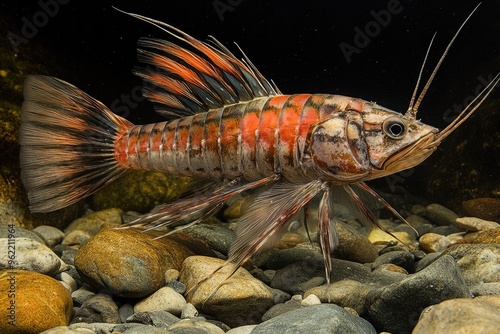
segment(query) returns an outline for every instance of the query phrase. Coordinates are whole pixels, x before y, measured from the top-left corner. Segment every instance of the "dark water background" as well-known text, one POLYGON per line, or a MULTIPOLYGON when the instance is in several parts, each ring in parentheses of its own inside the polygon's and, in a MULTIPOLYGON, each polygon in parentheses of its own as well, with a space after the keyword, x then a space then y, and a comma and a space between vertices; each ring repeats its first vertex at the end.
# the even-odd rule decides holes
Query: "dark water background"
MULTIPOLYGON (((265 76, 273 80, 284 93, 330 93, 357 97, 376 102, 388 108, 405 113, 426 50, 434 31, 438 32, 426 69, 428 74, 457 29, 478 2, 474 1, 304 1, 194 0, 174 1, 114 1, 42 0, 38 1, 8 1, 0 4, 1 18, 8 21, 9 32, 23 37, 23 27, 27 21, 33 22, 47 4, 58 4, 57 11, 24 43, 18 44, 18 56, 28 53, 35 45, 44 47, 51 56, 46 61, 57 65, 53 72, 77 86, 133 121, 143 123, 159 120, 150 103, 135 95, 142 83, 130 71, 139 64, 136 57, 137 39, 142 36, 168 38, 165 33, 150 25, 114 10, 111 6, 167 22, 202 40, 211 34, 237 54, 236 42, 265 76), (348 62, 339 45, 343 42, 354 46, 355 26, 363 31, 370 22, 373 29, 370 39, 348 62), (399 12, 391 15, 388 24, 375 23, 372 10, 378 13, 396 2, 399 12), (132 103, 127 103, 125 95, 131 96, 132 103)), ((442 128, 448 123, 447 117, 455 104, 460 104, 483 84, 480 78, 488 78, 500 71, 500 0, 486 0, 467 24, 452 48, 435 81, 420 108, 419 117, 426 123, 442 128)), ((472 119, 465 127, 481 126, 472 119)))

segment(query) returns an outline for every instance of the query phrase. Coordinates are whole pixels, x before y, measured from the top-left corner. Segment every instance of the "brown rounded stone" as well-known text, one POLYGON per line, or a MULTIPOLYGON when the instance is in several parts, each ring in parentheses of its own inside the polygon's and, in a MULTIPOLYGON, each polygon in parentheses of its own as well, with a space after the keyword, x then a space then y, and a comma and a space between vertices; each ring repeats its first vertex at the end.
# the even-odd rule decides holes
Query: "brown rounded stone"
POLYGON ((343 259, 360 263, 369 263, 374 261, 378 255, 378 250, 367 237, 358 232, 355 228, 343 223, 336 223, 339 239, 339 244, 333 253, 337 257, 343 259))
POLYGON ((48 276, 34 272, 22 270, 2 270, 0 273, 0 317, 2 320, 0 323, 0 332, 4 334, 35 334, 54 327, 68 325, 73 308, 72 299, 69 293, 60 282, 48 276))
POLYGON ((500 244, 500 228, 496 228, 496 229, 478 232, 474 234, 474 235, 467 239, 467 243, 482 244, 490 244, 488 243, 500 244))
POLYGON ((146 296, 157 290, 165 284, 165 271, 169 269, 180 269, 185 258, 196 254, 213 255, 205 242, 182 233, 176 233, 164 238, 154 239, 163 233, 154 231, 146 233, 134 228, 124 229, 104 228, 87 242, 75 256, 75 266, 84 280, 92 286, 98 289, 106 288, 113 294, 118 296, 138 298, 146 296))
POLYGON ((184 283, 188 292, 187 301, 195 306, 199 311, 216 317, 231 327, 257 323, 261 321, 262 316, 273 304, 273 296, 270 288, 260 281, 256 279, 244 268, 239 268, 229 279, 230 267, 222 267, 226 261, 216 258, 197 256, 191 256, 184 261, 180 274, 180 281, 184 283))
POLYGON ((462 203, 462 209, 465 215, 471 216, 500 223, 500 198, 492 198, 485 197, 481 198, 477 198, 468 200, 462 203))
POLYGON ((412 333, 416 334, 462 333, 474 334, 485 333, 498 333, 500 314, 500 310, 486 303, 474 299, 458 298, 444 301, 437 305, 433 305, 424 310, 417 324, 412 333))

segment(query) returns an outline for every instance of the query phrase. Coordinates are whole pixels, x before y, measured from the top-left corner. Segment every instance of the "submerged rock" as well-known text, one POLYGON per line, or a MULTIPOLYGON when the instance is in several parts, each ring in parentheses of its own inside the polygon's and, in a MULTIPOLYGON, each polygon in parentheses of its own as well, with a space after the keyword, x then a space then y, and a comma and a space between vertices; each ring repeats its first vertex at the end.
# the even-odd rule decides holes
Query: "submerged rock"
POLYGON ((481 198, 476 198, 464 201, 462 204, 462 209, 465 214, 471 216, 480 218, 486 220, 496 221, 496 222, 500 223, 500 198, 494 198, 485 197, 481 198))
POLYGON ((301 308, 284 313, 260 324, 252 330, 251 334, 280 334, 284 333, 291 334, 316 333, 346 333, 373 334, 378 333, 369 322, 362 318, 354 316, 346 310, 339 306, 332 304, 320 304, 301 308))
POLYGON ((455 260, 469 288, 474 295, 491 294, 491 293, 500 294, 500 244, 459 244, 450 247, 443 252, 443 256, 448 255, 452 256, 455 260), (492 287, 495 290, 491 291, 492 287))
POLYGON ((4 238, 0 238, 0 249, 5 250, 0 253, 0 269, 5 269, 10 268, 28 270, 38 272, 52 277, 66 267, 66 265, 53 251, 44 244, 29 238, 15 238, 15 240, 4 238), (7 252, 9 245, 14 245, 15 249, 13 253, 7 252), (13 260, 9 259, 12 255, 13 260))
POLYGON ((451 299, 429 307, 423 311, 421 316, 412 334, 419 334, 462 333, 478 334, 481 333, 498 333, 500 322, 500 309, 497 308, 475 299, 451 299))
POLYGON ((69 322, 73 307, 71 296, 61 283, 50 277, 39 273, 21 270, 4 270, 0 272, 0 316, 2 320, 0 323, 0 332, 6 334, 31 333, 36 334, 48 329, 59 326, 66 326, 69 322), (13 325, 8 321, 13 321, 13 325))
POLYGON ((369 293, 367 298, 368 312, 369 317, 377 329, 395 333, 410 332, 416 324, 422 310, 426 307, 448 299, 459 298, 466 298, 471 297, 471 295, 457 265, 451 256, 444 256, 439 259, 424 269, 414 274, 408 276, 399 282, 374 290, 369 293))
POLYGON ((183 296, 170 287, 163 287, 148 297, 138 302, 134 307, 134 312, 136 313, 140 312, 155 311, 166 311, 175 315, 180 316, 183 308, 186 304, 186 301, 183 296))
POLYGON ((157 290, 165 284, 165 270, 170 269, 180 269, 185 258, 196 254, 213 255, 205 242, 182 233, 176 233, 165 238, 154 239, 162 233, 144 233, 134 228, 122 229, 105 228, 88 241, 79 251, 75 258, 75 267, 86 282, 97 289, 107 289, 114 295, 125 297, 140 298, 148 295, 157 290))
POLYGON ((191 179, 187 177, 168 175, 164 173, 134 170, 96 193, 92 197, 92 204, 94 209, 99 210, 110 208, 120 208, 125 211, 134 211, 142 213, 146 213, 158 205, 163 204, 181 195, 190 188, 191 179))
POLYGON ((237 326, 258 323, 265 311, 273 305, 273 295, 270 288, 255 278, 245 268, 239 268, 231 277, 226 280, 229 268, 224 268, 212 274, 226 262, 215 258, 196 256, 191 256, 184 261, 180 274, 180 281, 184 283, 188 292, 187 301, 195 306, 200 312, 215 316, 230 326, 237 326))

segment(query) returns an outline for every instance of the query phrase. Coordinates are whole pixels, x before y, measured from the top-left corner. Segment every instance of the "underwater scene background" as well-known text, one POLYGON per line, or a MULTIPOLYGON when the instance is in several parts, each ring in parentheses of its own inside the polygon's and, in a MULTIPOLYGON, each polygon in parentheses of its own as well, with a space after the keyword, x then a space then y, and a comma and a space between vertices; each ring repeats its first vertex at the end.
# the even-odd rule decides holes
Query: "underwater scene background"
MULTIPOLYGON (((374 207, 382 225, 399 239, 360 224, 353 215, 337 205, 340 246, 334 253, 332 283, 325 288, 323 260, 317 246, 317 231, 304 229, 303 223, 294 221, 276 247, 255 256, 244 267, 251 272, 238 270, 228 287, 206 304, 206 297, 218 284, 211 282, 203 295, 195 291, 200 280, 220 266, 234 240, 235 222, 244 210, 247 198, 234 198, 216 215, 199 225, 162 239, 131 229, 115 229, 190 189, 190 179, 155 173, 136 172, 76 204, 49 214, 29 213, 26 192, 20 179, 18 134, 25 76, 35 74, 54 76, 71 83, 137 125, 164 120, 141 94, 143 81, 131 72, 142 65, 137 61, 137 40, 145 36, 171 40, 164 31, 112 8, 139 14, 168 23, 205 42, 211 34, 238 57, 240 47, 266 78, 274 81, 283 93, 326 93, 357 97, 405 114, 431 37, 437 32, 423 75, 424 83, 454 34, 478 2, 396 0, 370 1, 256 1, 244 0, 124 1, 37 0, 0 2, 0 248, 0 285, 0 332, 64 333, 69 330, 140 332, 153 329, 163 333, 176 333, 176 327, 191 326, 206 333, 219 333, 247 325, 256 326, 237 333, 281 333, 304 321, 297 333, 315 330, 364 333, 445 333, 464 328, 495 333, 500 312, 500 236, 500 93, 497 87, 480 108, 423 163, 407 171, 368 182, 412 224, 412 228, 397 220, 387 209, 374 207), (48 290, 55 296, 47 303, 48 290), (62 325, 61 332, 49 329, 62 325)), ((467 23, 448 53, 418 112, 423 123, 443 129, 472 101, 500 70, 500 1, 485 0, 467 23)))

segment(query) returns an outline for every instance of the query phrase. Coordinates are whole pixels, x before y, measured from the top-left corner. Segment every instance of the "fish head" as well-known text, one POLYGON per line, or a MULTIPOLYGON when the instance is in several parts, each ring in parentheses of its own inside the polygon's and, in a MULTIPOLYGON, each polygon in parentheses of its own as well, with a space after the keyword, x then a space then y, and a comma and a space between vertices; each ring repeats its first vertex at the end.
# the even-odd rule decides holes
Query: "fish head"
POLYGON ((415 119, 408 115, 404 115, 370 102, 358 99, 335 96, 334 104, 328 108, 330 112, 320 111, 320 122, 312 129, 311 143, 309 150, 316 170, 325 181, 342 184, 373 179, 393 174, 420 164, 424 160, 436 149, 439 144, 436 140, 439 130, 415 119))
POLYGON ((416 119, 407 114, 404 115, 373 103, 367 103, 367 109, 363 114, 363 122, 364 138, 367 146, 371 169, 370 174, 365 178, 366 180, 378 178, 393 174, 413 167, 421 163, 435 151, 441 141, 438 140, 439 130, 416 119))

